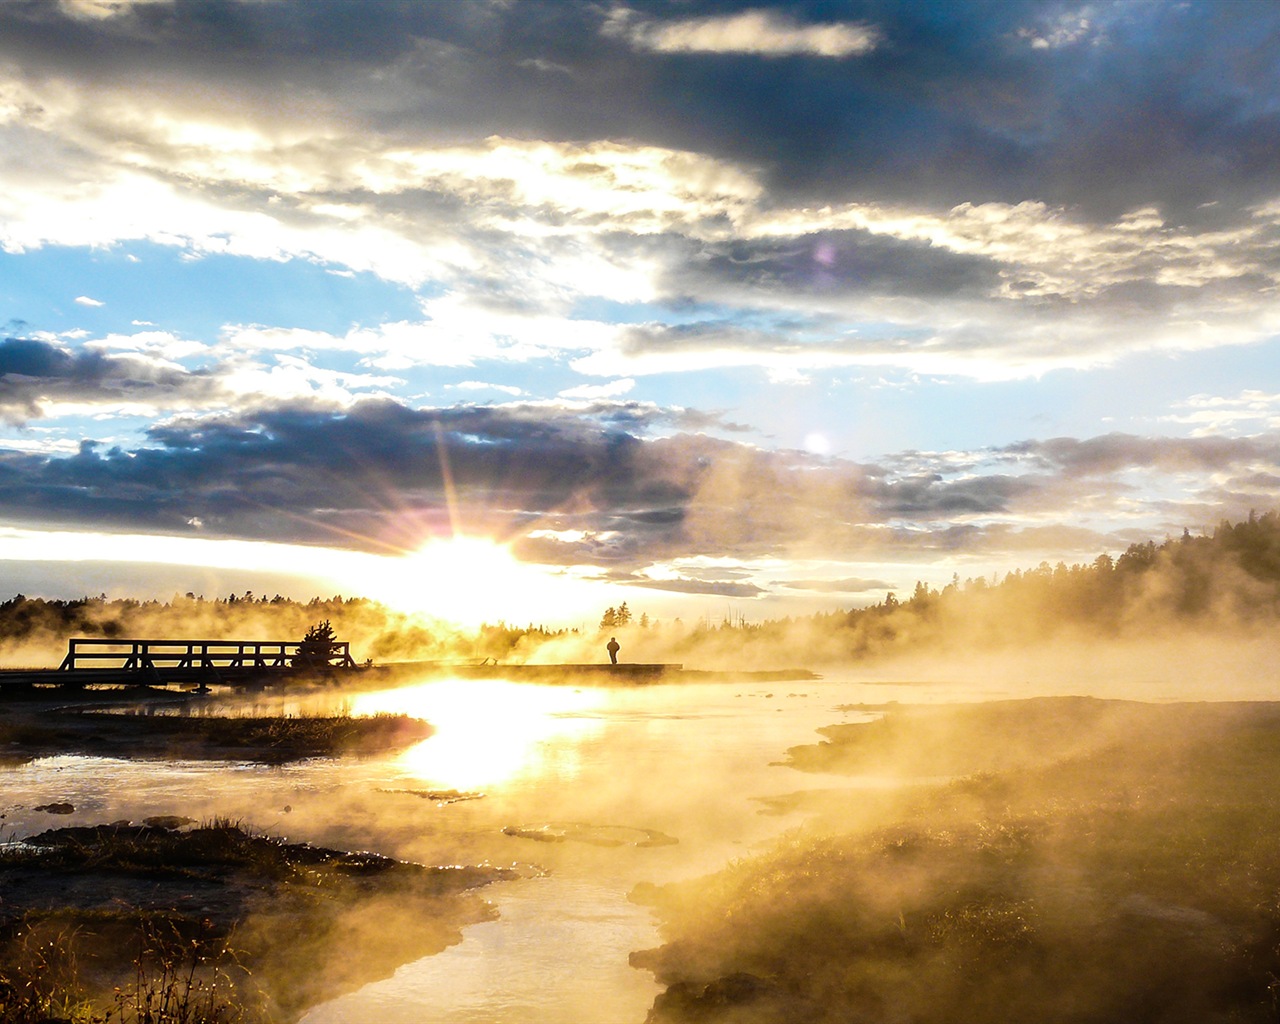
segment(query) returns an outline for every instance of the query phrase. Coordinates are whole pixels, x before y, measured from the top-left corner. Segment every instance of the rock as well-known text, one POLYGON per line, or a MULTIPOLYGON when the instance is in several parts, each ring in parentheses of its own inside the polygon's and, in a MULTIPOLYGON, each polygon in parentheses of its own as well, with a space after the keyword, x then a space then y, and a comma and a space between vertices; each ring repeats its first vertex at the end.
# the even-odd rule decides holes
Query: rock
POLYGON ((36 806, 33 810, 56 814, 64 815, 74 813, 75 809, 74 805, 68 802, 53 802, 36 806))
POLYGON ((604 847, 617 847, 627 845, 637 847, 663 846, 676 844, 678 840, 654 829, 623 826, 605 826, 586 823, 548 823, 505 827, 501 830, 505 835, 547 843, 571 841, 604 847))
POLYGON ((430 790, 395 788, 378 788, 378 792, 390 794, 400 794, 409 795, 434 802, 439 806, 463 801, 483 799, 486 794, 475 792, 459 791, 454 789, 442 790, 430 790))
POLYGON ((148 826, 170 830, 178 829, 185 825, 194 823, 195 819, 188 817, 176 815, 157 815, 144 818, 144 824, 148 826))

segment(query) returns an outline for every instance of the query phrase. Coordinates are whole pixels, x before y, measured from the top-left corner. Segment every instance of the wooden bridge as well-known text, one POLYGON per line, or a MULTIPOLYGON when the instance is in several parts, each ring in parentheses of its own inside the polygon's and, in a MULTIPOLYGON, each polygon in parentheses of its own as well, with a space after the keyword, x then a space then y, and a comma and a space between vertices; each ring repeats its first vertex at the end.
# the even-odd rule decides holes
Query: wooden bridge
POLYGON ((57 670, 0 671, 0 684, 51 685, 78 687, 93 685, 162 685, 171 684, 262 686, 291 674, 324 672, 357 668, 346 642, 329 642, 319 646, 302 642, 271 641, 75 638, 68 641, 68 652, 57 670))

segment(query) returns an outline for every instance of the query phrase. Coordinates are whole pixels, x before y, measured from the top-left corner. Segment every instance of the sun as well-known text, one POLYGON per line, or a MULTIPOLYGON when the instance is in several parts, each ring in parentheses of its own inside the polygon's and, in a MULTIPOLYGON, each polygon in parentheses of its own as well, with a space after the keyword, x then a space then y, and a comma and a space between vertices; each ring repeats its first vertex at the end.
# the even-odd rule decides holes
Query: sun
POLYGON ((424 613, 465 626, 474 626, 484 622, 533 620, 555 606, 556 579, 547 569, 519 561, 507 546, 484 537, 457 535, 450 538, 430 540, 417 550, 406 555, 382 557, 366 587, 371 596, 403 611, 424 613))

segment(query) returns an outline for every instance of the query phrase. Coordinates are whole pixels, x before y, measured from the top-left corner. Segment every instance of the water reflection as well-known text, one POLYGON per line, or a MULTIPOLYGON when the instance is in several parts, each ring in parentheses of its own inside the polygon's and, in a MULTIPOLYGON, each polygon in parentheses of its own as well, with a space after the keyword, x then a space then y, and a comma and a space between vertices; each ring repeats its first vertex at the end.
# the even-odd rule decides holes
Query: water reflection
POLYGON ((393 976, 311 1010, 305 1024, 379 1020, 395 1024, 553 1024, 600 1021, 639 1024, 658 990, 650 974, 627 966, 629 952, 659 943, 649 911, 627 901, 635 885, 703 875, 798 822, 799 814, 781 805, 764 815, 760 798, 844 782, 803 776, 775 764, 789 745, 816 741, 815 728, 862 716, 838 707, 881 695, 860 685, 827 683, 775 689, 714 683, 598 689, 474 680, 437 680, 380 692, 264 695, 224 705, 231 714, 407 713, 430 721, 438 732, 406 752, 358 758, 319 758, 283 765, 172 761, 163 763, 80 757, 47 758, 5 770, 0 824, 26 836, 55 824, 88 824, 174 812, 202 820, 223 816, 295 841, 374 851, 424 863, 533 864, 543 871, 483 891, 502 916, 467 929, 462 942, 437 955, 403 965, 393 976), (33 807, 56 800, 74 803, 76 813, 54 822, 33 807), (485 794, 467 800, 421 799, 430 790, 485 794))
POLYGON ((402 768, 428 785, 445 789, 472 790, 515 781, 528 776, 573 779, 582 771, 576 742, 602 730, 600 720, 580 715, 595 705, 599 695, 567 687, 528 686, 499 680, 463 680, 449 679, 393 690, 359 695, 352 700, 352 714, 403 713, 429 721, 437 730, 433 736, 406 751, 399 760, 402 768))

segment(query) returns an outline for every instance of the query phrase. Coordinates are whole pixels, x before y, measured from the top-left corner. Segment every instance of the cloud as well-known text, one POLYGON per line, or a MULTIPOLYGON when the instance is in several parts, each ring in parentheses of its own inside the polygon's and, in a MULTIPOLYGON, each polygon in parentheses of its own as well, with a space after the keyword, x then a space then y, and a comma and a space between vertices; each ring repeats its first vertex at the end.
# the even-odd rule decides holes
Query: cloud
POLYGON ((1191 425, 1195 436, 1216 436, 1236 434, 1241 432, 1274 431, 1280 429, 1280 395, 1247 388, 1234 397, 1198 394, 1174 405, 1178 411, 1161 418, 1168 422, 1191 425))
POLYGON ((446 389, 470 392, 481 391, 493 391, 513 397, 517 397, 524 393, 520 387, 479 381, 466 380, 456 384, 446 385, 446 389))
POLYGON ((0 417, 11 424, 49 416, 70 406, 106 405, 148 410, 209 401, 219 390, 211 376, 143 355, 111 355, 90 350, 72 350, 51 342, 8 337, 0 342, 0 417))
POLYGON ((172 3, 174 0, 58 0, 58 6, 74 19, 92 21, 103 20, 123 16, 137 5, 151 3, 172 3))
MULTIPOLYGON (((607 401, 415 408, 381 397, 336 408, 305 400, 215 414, 176 416, 149 429, 146 444, 130 448, 85 442, 70 456, 55 445, 0 450, 0 516, 12 523, 187 535, 198 521, 203 537, 306 542, 371 551, 415 550, 426 538, 458 528, 511 541, 519 557, 548 564, 606 569, 635 585, 677 592, 743 597, 780 590, 854 594, 889 587, 857 566, 895 559, 934 567, 998 558, 1087 558, 1129 543, 1116 524, 1166 522, 1170 531, 1246 514, 1280 475, 1280 443, 1274 435, 1241 439, 1145 438, 1126 435, 1038 440, 972 452, 907 452, 864 463, 794 451, 773 451, 690 431, 678 413, 641 403, 607 401), (791 558, 822 566, 824 572, 788 580, 778 567, 791 558)), ((102 363, 79 361, 50 345, 7 345, 0 349, 7 381, 16 376, 98 386, 102 363)))
POLYGON ((759 596, 765 592, 763 588, 753 583, 714 581, 699 579, 651 579, 635 578, 628 581, 628 585, 643 588, 683 594, 708 595, 742 598, 751 598, 759 596))
POLYGON ((202 367, 190 368, 174 360, 207 352, 205 346, 154 331, 131 336, 111 335, 86 347, 70 347, 52 341, 10 337, 0 341, 0 419, 12 424, 84 415, 107 416, 155 416, 168 411, 192 412, 304 400, 332 410, 350 405, 357 396, 399 382, 392 377, 324 369, 286 354, 277 354, 270 363, 239 359, 215 360, 202 367))
POLYGON ((1022 442, 999 449, 1000 455, 1056 469, 1075 479, 1104 476, 1137 469, 1156 469, 1168 472, 1211 472, 1235 465, 1280 460, 1280 445, 1275 436, 1240 438, 1205 437, 1201 438, 1154 438, 1114 433, 1088 439, 1061 438, 1022 442))
MULTIPOLYGON (((998 265, 985 253, 965 253, 957 246, 936 245, 934 239, 896 238, 887 231, 856 229, 780 237, 765 233, 760 226, 756 238, 701 244, 688 260, 672 267, 670 280, 663 282, 666 290, 686 289, 695 294, 728 286, 740 294, 745 293, 866 299, 877 296, 905 296, 934 299, 959 295, 986 296, 999 286, 998 265)), ((868 217, 867 224, 880 224, 868 217)))
MULTIPOLYGON (((332 271, 368 271, 432 294, 428 320, 370 327, 336 340, 364 353, 374 369, 563 357, 583 373, 619 376, 707 366, 682 313, 692 303, 728 307, 716 354, 778 374, 789 349, 818 366, 866 365, 996 380, 1105 365, 1134 350, 1184 351, 1251 343, 1280 331, 1280 315, 1259 298, 1278 285, 1275 109, 1250 97, 1269 95, 1256 31, 1230 5, 1085 8, 993 6, 955 25, 909 5, 876 11, 876 29, 850 23, 805 24, 763 7, 727 15, 714 5, 688 4, 688 16, 666 21, 591 4, 395 7, 358 23, 345 5, 230 4, 209 20, 192 5, 95 5, 113 17, 74 21, 53 4, 0 4, 0 244, 9 251, 146 239, 194 254, 316 261, 332 271), (666 313, 633 328, 689 343, 645 350, 572 311, 598 296, 666 313), (883 39, 856 61, 720 61, 708 46, 817 53, 829 40, 864 46, 883 39), (1222 76, 1191 73, 1177 57, 1190 39, 1222 76), (1082 22, 1095 40, 1088 68, 1068 60, 1082 22), (653 46, 682 46, 686 56, 653 73, 653 46), (1030 58, 1020 30, 1051 45, 1030 58)), ((288 346, 287 329, 266 324, 231 333, 247 344, 288 346)))
POLYGON ((565 399, 599 399, 619 397, 633 390, 636 382, 628 377, 599 385, 581 385, 561 391, 559 397, 565 399))
POLYGON ((624 37, 637 49, 665 53, 703 53, 744 54, 772 57, 803 55, 830 58, 858 56, 871 52, 881 39, 875 27, 856 23, 797 24, 791 19, 768 10, 747 10, 735 14, 664 22, 634 20, 634 12, 623 8, 613 13, 602 29, 606 34, 624 37))
POLYGON ((497 360, 519 363, 608 346, 621 328, 599 320, 570 319, 536 308, 505 308, 492 296, 451 293, 423 301, 424 319, 388 322, 371 327, 355 327, 341 335, 319 330, 232 324, 224 327, 222 341, 229 349, 247 353, 292 351, 347 352, 362 355, 364 364, 375 369, 400 370, 413 366, 473 366, 482 361, 497 360))
POLYGON ((86 296, 82 295, 75 298, 74 301, 76 304, 88 307, 101 307, 105 305, 105 302, 86 296))
POLYGON ((793 580, 775 580, 773 585, 792 590, 804 590, 822 593, 836 593, 859 594, 877 591, 892 591, 897 589, 893 583, 878 579, 867 579, 854 577, 841 579, 793 580))
POLYGON ((1017 38, 1024 40, 1035 50, 1048 50, 1077 44, 1084 40, 1089 40, 1095 44, 1105 39, 1091 19, 1093 5, 1086 5, 1078 9, 1067 9, 1048 15, 1035 27, 1019 27, 1016 32, 1017 38))
POLYGON ((396 6, 362 18, 351 5, 226 4, 210 19, 198 5, 135 5, 123 16, 92 22, 61 18, 55 5, 4 3, 0 51, 23 69, 14 86, 35 94, 40 128, 113 159, 99 167, 130 164, 199 188, 202 181, 258 182, 263 194, 227 193, 235 204, 310 193, 310 203, 359 209, 342 191, 342 168, 357 164, 379 174, 385 156, 500 136, 530 140, 622 140, 766 172, 769 191, 815 209, 857 195, 892 204, 908 198, 936 211, 967 202, 1036 200, 1109 218, 1151 204, 1178 222, 1209 200, 1237 209, 1273 199, 1274 123, 1266 48, 1273 14, 1254 5, 989 5, 961 20, 915 5, 879 6, 873 26, 849 22, 812 23, 764 7, 728 13, 717 3, 682 3, 680 19, 662 20, 592 3, 396 6), (780 54, 861 53, 860 59, 726 61, 713 50, 780 54), (676 47, 683 55, 654 70, 654 46, 676 47), (1080 21, 1101 44, 1079 60, 1080 21))

